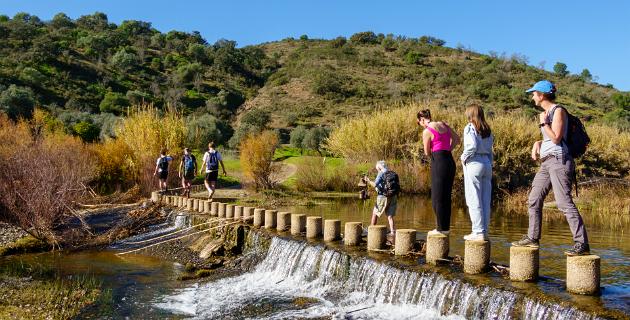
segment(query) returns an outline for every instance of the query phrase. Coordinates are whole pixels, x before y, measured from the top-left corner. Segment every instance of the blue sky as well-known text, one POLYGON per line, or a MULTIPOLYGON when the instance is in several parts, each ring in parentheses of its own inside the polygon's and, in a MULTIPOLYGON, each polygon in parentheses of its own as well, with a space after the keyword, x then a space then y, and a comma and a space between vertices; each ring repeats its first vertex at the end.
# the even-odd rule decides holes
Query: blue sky
POLYGON ((268 1, 225 1, 107 0, 65 0, 61 1, 39 0, 0 0, 0 14, 12 15, 22 11, 37 15, 44 20, 50 20, 57 12, 63 12, 74 18, 97 11, 105 12, 112 23, 131 19, 151 22, 155 28, 164 32, 172 30, 199 31, 211 43, 221 38, 237 41, 240 46, 295 37, 306 34, 311 38, 333 38, 340 35, 349 36, 355 32, 371 30, 377 33, 390 33, 412 37, 431 35, 446 40, 448 46, 454 47, 459 44, 482 53, 493 51, 509 55, 516 53, 527 56, 531 65, 540 65, 542 61, 549 71, 557 61, 566 62, 571 72, 578 73, 586 67, 603 84, 610 83, 620 90, 630 91, 630 34, 628 24, 630 13, 630 1, 469 1, 346 1, 338 0, 302 1, 298 0, 268 1))

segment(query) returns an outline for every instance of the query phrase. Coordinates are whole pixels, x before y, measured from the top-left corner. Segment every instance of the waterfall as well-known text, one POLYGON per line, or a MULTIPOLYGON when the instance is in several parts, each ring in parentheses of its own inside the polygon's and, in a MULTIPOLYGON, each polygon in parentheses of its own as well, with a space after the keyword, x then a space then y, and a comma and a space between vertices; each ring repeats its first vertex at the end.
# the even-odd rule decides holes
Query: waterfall
POLYGON ((253 271, 240 276, 192 286, 184 289, 171 296, 162 297, 155 305, 159 308, 200 318, 264 318, 271 319, 327 317, 372 319, 383 318, 408 319, 444 318, 465 319, 594 319, 591 315, 573 308, 533 300, 519 293, 487 286, 476 286, 458 279, 447 279, 438 273, 407 270, 381 263, 365 257, 356 257, 317 245, 274 237, 271 241, 266 257, 253 271), (301 297, 307 297, 315 301, 306 307, 296 307, 294 301, 301 297))
MULTIPOLYGON (((118 249, 116 250, 133 248, 135 242, 145 241, 168 234, 177 230, 185 228, 190 226, 190 218, 181 212, 176 211, 172 211, 167 222, 155 225, 149 227, 149 231, 144 233, 133 236, 116 242, 110 245, 110 249, 118 249)), ((162 238, 159 240, 165 240, 169 238, 162 238)))

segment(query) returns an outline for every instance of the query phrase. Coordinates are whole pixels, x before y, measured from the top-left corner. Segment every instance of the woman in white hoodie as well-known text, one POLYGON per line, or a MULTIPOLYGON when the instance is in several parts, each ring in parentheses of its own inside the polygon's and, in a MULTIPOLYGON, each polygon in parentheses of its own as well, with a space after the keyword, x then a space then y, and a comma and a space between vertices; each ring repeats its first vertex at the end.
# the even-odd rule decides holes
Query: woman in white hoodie
POLYGON ((461 156, 464 174, 465 186, 465 196, 472 224, 472 233, 463 237, 466 240, 488 240, 488 227, 490 219, 492 186, 492 169, 493 155, 492 151, 493 141, 493 136, 490 127, 485 119, 483 109, 478 105, 471 105, 464 111, 469 122, 464 131, 463 144, 464 150, 461 156))

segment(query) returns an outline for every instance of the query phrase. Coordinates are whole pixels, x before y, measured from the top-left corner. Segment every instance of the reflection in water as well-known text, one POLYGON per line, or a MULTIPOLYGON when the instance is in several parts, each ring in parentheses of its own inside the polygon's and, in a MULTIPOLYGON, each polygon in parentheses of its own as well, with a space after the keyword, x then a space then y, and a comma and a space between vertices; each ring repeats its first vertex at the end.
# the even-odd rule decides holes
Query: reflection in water
MULTIPOLYGON (((630 310, 630 239, 630 234, 622 232, 630 226, 630 222, 618 231, 611 232, 608 227, 593 222, 591 217, 585 216, 585 222, 590 239, 591 253, 601 256, 601 283, 604 288, 601 300, 604 306, 630 310)), ((563 219, 547 219, 543 224, 540 255, 540 276, 552 278, 548 282, 555 283, 554 279, 564 279, 566 274, 566 260, 563 252, 573 245, 571 233, 567 222, 563 219)), ((505 215, 493 208, 490 226, 490 238, 492 242, 492 253, 491 260, 500 264, 509 264, 509 250, 511 242, 518 239, 527 232, 528 220, 527 215, 505 215)), ((374 198, 364 201, 356 199, 345 199, 326 205, 305 208, 301 207, 282 208, 283 210, 321 216, 325 219, 340 219, 343 223, 349 221, 361 221, 365 226, 369 225, 374 198)), ((418 238, 426 238, 426 232, 435 228, 435 221, 430 200, 424 197, 403 197, 398 199, 398 207, 395 219, 396 228, 412 228, 418 230, 418 238)), ((464 255, 464 241, 462 237, 470 232, 471 224, 467 211, 463 208, 454 208, 451 223, 451 246, 450 255, 464 255)), ((543 290, 559 291, 564 289, 559 285, 555 284, 547 287, 543 285, 543 290)), ((379 224, 387 224, 383 217, 379 219, 379 224)), ((584 298, 570 295, 571 299, 579 300, 584 298)), ((591 302, 593 298, 585 298, 591 302)))

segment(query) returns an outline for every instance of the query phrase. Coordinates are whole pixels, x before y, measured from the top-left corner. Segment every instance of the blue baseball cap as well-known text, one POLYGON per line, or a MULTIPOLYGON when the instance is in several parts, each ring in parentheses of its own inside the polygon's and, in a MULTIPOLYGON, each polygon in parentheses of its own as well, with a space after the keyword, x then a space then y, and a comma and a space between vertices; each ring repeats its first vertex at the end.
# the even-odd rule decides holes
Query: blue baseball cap
POLYGON ((535 91, 536 91, 547 94, 552 93, 556 91, 555 87, 552 82, 551 82, 547 80, 542 80, 540 81, 535 83, 534 86, 526 91, 528 93, 535 91))

